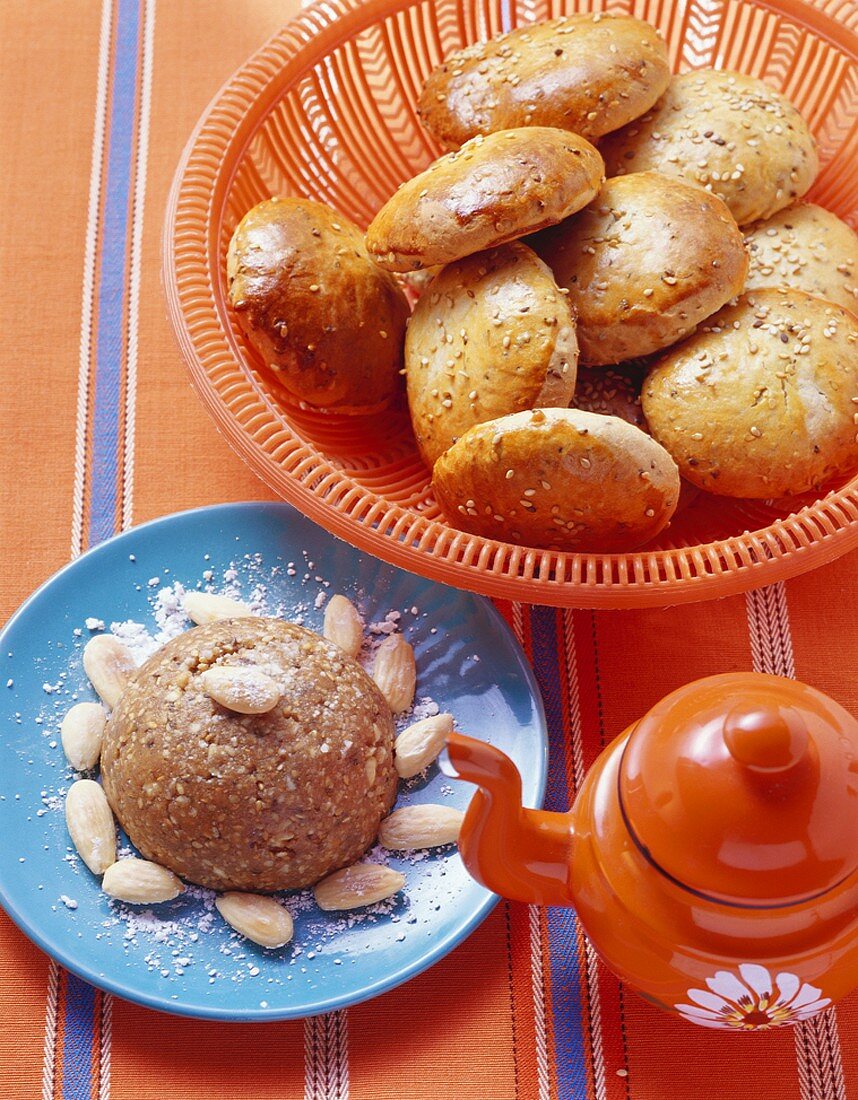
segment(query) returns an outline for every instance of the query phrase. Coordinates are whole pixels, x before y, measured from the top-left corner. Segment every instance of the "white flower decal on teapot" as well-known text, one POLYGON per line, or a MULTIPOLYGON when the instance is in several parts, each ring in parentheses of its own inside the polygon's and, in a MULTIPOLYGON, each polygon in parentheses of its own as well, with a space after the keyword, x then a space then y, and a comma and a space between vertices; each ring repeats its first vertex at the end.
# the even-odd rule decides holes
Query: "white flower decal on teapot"
POLYGON ((694 1004, 676 1004, 675 1009, 684 1019, 704 1027, 743 1030, 764 1030, 795 1024, 818 1013, 831 1003, 830 998, 822 997, 820 989, 801 982, 797 975, 787 972, 779 972, 774 979, 766 968, 757 964, 746 963, 739 966, 738 973, 722 970, 706 980, 707 989, 690 989, 687 995, 694 1004))

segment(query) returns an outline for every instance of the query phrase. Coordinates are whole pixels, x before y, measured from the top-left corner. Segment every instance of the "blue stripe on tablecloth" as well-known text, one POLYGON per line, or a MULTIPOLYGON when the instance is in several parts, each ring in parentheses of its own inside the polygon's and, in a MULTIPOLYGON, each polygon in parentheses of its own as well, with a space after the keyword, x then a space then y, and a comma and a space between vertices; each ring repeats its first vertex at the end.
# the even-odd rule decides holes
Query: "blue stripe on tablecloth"
MULTIPOLYGON (((113 534, 116 528, 119 458, 121 450, 120 423, 127 282, 131 174, 136 124, 141 14, 139 0, 117 0, 115 30, 110 67, 112 81, 108 111, 107 156, 102 222, 99 228, 100 252, 97 292, 96 366, 93 396, 92 432, 90 440, 88 543, 92 546, 113 534)), ((91 1100, 93 1081, 93 1044, 100 1039, 100 1021, 96 1020, 97 994, 91 985, 68 973, 64 1006, 62 1100, 91 1100)))
POLYGON ((66 981, 66 994, 61 1006, 65 1014, 63 1042, 63 1056, 62 1093, 64 1100, 89 1100, 92 1092, 92 1060, 94 1036, 96 1032, 95 1024, 96 994, 92 987, 69 972, 66 981))
MULTIPOLYGON (((550 983, 558 1100, 587 1100, 588 1096, 580 984, 581 961, 579 957, 576 918, 572 908, 548 907, 547 912, 548 944, 551 975, 550 983)), ((550 608, 532 607, 530 611, 534 670, 541 690, 548 722, 550 752, 545 809, 566 812, 570 805, 570 793, 566 780, 566 735, 562 704, 561 675, 558 658, 558 612, 550 608)))
POLYGON ((139 62, 140 7, 138 0, 118 0, 108 127, 108 155, 101 237, 101 253, 97 300, 96 368, 91 446, 89 544, 93 545, 112 535, 116 527, 120 436, 120 407, 127 287, 129 201, 137 106, 137 85, 139 62))

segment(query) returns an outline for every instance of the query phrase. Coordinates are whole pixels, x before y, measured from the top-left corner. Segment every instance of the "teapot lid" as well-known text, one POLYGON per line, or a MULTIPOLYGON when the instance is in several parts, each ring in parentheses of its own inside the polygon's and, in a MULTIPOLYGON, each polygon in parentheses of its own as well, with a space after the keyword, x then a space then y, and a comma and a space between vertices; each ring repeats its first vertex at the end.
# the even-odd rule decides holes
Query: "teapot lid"
POLYGON ((730 904, 765 906, 792 903, 824 893, 858 869, 858 722, 828 696, 796 681, 757 673, 736 673, 710 677, 684 686, 655 705, 634 728, 624 751, 619 778, 620 802, 627 826, 639 847, 658 868, 685 887, 730 904))

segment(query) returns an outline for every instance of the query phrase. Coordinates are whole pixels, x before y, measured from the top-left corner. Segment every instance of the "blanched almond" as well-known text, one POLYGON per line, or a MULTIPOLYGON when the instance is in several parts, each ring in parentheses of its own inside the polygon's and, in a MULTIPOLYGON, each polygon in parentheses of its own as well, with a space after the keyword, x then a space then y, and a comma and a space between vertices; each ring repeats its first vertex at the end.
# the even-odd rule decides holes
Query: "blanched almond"
POLYGON ((413 648, 400 633, 388 637, 381 644, 376 653, 373 669, 373 678, 384 696, 393 713, 400 713, 408 709, 413 701, 416 684, 416 668, 413 648))
POLYGON ((410 726, 397 737, 395 743, 395 765, 398 775, 403 778, 409 778, 418 774, 434 761, 444 746, 446 738, 453 731, 453 717, 448 712, 428 717, 410 726))
POLYGON ((93 768, 99 760, 107 717, 106 711, 100 704, 89 702, 81 702, 72 707, 65 716, 61 725, 61 742, 67 759, 75 770, 83 771, 93 768))
POLYGON ((135 904, 149 904, 168 901, 178 896, 185 889, 180 879, 166 868, 152 862, 132 857, 128 857, 115 862, 105 871, 102 886, 104 891, 117 899, 135 904))
POLYGON ((457 842, 464 814, 461 810, 440 805, 427 804, 402 807, 381 822, 378 835, 379 843, 385 848, 400 851, 441 846, 457 842))
POLYGON ((183 602, 184 609, 189 618, 197 625, 203 625, 220 620, 230 618, 248 617, 253 615, 251 609, 244 603, 227 596, 205 592, 187 592, 183 602))
POLYGON ((131 651, 112 634, 100 634, 93 637, 86 645, 83 652, 83 667, 93 687, 108 708, 112 708, 116 706, 132 673, 137 669, 131 651))
POLYGON ((261 895, 237 892, 228 892, 217 898, 215 904, 225 921, 240 934, 256 943, 268 948, 282 947, 293 938, 293 922, 288 910, 272 898, 261 895))
POLYGON ((405 884, 405 875, 385 866, 366 863, 360 863, 333 873, 318 883, 314 889, 315 899, 320 908, 328 911, 353 909, 373 904, 392 896, 401 890, 405 884))
POLYGON ((215 665, 203 672, 200 678, 205 692, 214 700, 230 710, 243 714, 257 714, 269 712, 278 702, 282 693, 280 686, 269 676, 260 669, 250 666, 235 666, 215 665))
POLYGON ((89 779, 82 779, 72 784, 66 796, 65 811, 68 830, 79 856, 94 874, 103 874, 116 860, 116 840, 114 818, 104 791, 98 783, 89 779))
POLYGON ((363 624, 360 614, 352 603, 345 597, 339 594, 332 596, 325 609, 323 631, 324 637, 335 644, 351 657, 356 657, 360 652, 363 640, 363 624))

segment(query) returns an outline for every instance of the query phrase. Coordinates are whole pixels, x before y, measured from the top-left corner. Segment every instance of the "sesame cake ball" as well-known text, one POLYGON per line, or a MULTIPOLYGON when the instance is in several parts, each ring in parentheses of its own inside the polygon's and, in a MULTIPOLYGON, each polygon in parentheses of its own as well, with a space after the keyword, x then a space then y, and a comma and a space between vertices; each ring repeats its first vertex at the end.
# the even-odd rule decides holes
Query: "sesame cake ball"
POLYGON ((815 490, 858 469, 858 318, 842 307, 796 290, 762 289, 748 293, 710 319, 694 335, 664 356, 647 376, 642 395, 643 409, 653 435, 674 457, 683 476, 709 492, 725 496, 768 499, 815 490))
POLYGON ((218 890, 270 891, 303 887, 358 859, 375 839, 380 822, 395 800, 397 778, 393 763, 394 728, 390 709, 370 676, 335 645, 305 629, 277 619, 248 617, 222 620, 189 630, 168 642, 133 674, 107 724, 101 760, 104 790, 119 821, 141 854, 192 882, 218 890), (263 713, 240 713, 216 701, 207 672, 232 669, 262 671, 280 692, 279 701, 263 713))
POLYGON ((770 216, 799 199, 810 187, 819 169, 815 142, 804 119, 788 99, 757 78, 727 71, 701 69, 675 76, 665 94, 647 114, 605 139, 600 146, 609 176, 654 171, 702 187, 723 200, 740 226, 770 216))

